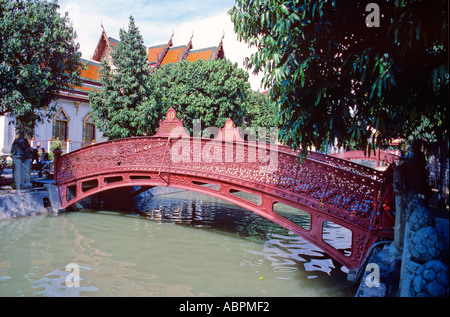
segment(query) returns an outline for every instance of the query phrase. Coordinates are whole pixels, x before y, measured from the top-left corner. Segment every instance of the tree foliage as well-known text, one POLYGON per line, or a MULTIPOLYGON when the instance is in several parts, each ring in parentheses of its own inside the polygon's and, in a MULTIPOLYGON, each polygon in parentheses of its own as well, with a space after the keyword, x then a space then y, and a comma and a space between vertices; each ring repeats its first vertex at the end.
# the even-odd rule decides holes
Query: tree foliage
POLYGON ((276 121, 277 113, 276 104, 270 101, 268 97, 264 94, 260 92, 251 91, 247 105, 246 118, 246 126, 257 127, 263 127, 269 129, 276 126, 276 121))
POLYGON ((58 7, 57 1, 49 2, 34 0, 0 0, 0 115, 8 114, 16 117, 16 125, 19 129, 30 130, 36 122, 41 122, 52 115, 55 108, 53 101, 57 100, 60 89, 70 89, 80 84, 79 76, 82 65, 80 59, 79 44, 75 43, 76 35, 69 20, 67 12, 63 17, 57 11, 58 7), (48 111, 36 111, 45 109, 48 111))
POLYGON ((259 50, 245 61, 255 72, 264 71, 263 84, 270 89, 268 94, 278 105, 280 110, 278 119, 281 140, 295 148, 300 147, 307 148, 313 145, 317 148, 337 141, 341 144, 352 141, 364 150, 376 140, 378 145, 387 140, 408 135, 419 126, 424 117, 430 118, 439 134, 448 134, 448 8, 446 0, 406 0, 378 1, 380 17, 380 27, 367 27, 366 20, 373 11, 366 11, 367 4, 373 1, 321 0, 237 0, 234 8, 229 12, 239 38, 259 50))
POLYGON ((174 64, 163 65, 160 69, 155 70, 150 77, 151 86, 154 96, 157 101, 159 116, 163 116, 169 107, 173 107, 177 112, 178 117, 182 120, 185 127, 192 132, 193 128, 193 119, 201 119, 202 127, 223 127, 226 120, 230 117, 237 126, 242 126, 246 112, 246 106, 250 97, 250 85, 248 81, 248 73, 241 69, 227 59, 211 60, 212 61, 200 60, 194 62, 184 61, 174 64))
POLYGON ((141 36, 132 16, 129 19, 128 31, 120 29, 120 41, 117 46, 111 53, 112 66, 106 59, 102 59, 102 67, 100 71, 101 90, 91 90, 89 97, 92 115, 98 128, 107 137, 111 139, 151 134, 157 117, 149 83, 149 71, 147 63, 147 53, 141 36))

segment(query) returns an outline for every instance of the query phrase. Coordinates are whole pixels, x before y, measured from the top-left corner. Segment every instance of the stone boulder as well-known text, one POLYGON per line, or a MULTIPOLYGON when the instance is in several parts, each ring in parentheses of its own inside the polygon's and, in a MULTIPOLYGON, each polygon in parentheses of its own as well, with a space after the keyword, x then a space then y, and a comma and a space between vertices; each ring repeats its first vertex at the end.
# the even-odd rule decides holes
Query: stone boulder
POLYGON ((449 296, 449 267, 439 260, 433 260, 422 265, 418 267, 413 276, 411 283, 411 295, 415 297, 444 297, 449 296))
POLYGON ((418 230, 412 235, 411 242, 410 252, 412 260, 420 264, 430 261, 440 259, 445 252, 446 244, 444 239, 441 235, 434 227, 428 226, 418 230))
POLYGON ((415 232, 421 229, 429 226, 434 227, 435 225, 435 218, 432 214, 430 210, 422 206, 416 208, 415 209, 412 213, 409 218, 409 221, 410 229, 415 232))

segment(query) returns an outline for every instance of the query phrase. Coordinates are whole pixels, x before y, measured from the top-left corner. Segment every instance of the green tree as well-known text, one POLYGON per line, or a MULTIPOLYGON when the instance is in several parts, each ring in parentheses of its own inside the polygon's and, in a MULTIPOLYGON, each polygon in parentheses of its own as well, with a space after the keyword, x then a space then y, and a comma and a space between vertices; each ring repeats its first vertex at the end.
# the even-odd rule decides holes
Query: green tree
POLYGON ((100 71, 101 91, 93 89, 89 95, 91 107, 91 112, 98 128, 107 137, 111 139, 151 134, 157 118, 155 111, 155 103, 152 96, 149 84, 149 71, 147 63, 147 53, 141 36, 132 16, 129 19, 128 31, 120 29, 120 41, 117 46, 111 53, 112 66, 103 58, 102 67, 100 71))
POLYGON ((275 103, 271 102, 269 98, 263 93, 254 91, 250 91, 249 100, 247 104, 246 119, 246 125, 253 127, 263 127, 268 128, 276 126, 277 111, 275 103))
POLYGON ((229 12, 239 38, 259 50, 245 61, 255 72, 264 71, 263 85, 269 88, 269 95, 279 106, 280 139, 294 148, 300 147, 307 148, 314 145, 317 149, 327 144, 353 142, 362 149, 378 144, 393 138, 407 136, 417 129, 425 116, 434 122, 434 130, 441 140, 448 139, 448 3, 444 0, 398 0, 378 2, 380 25, 370 28, 366 23, 366 17, 372 22, 372 16, 378 12, 366 7, 372 1, 318 0, 261 0, 255 1, 237 0, 234 8, 229 12))
POLYGON ((201 119, 202 127, 222 127, 227 119, 231 118, 237 126, 242 126, 246 112, 246 107, 251 89, 248 80, 248 73, 238 68, 237 64, 225 59, 211 61, 201 60, 193 62, 184 61, 179 63, 165 65, 153 72, 150 79, 152 90, 158 103, 158 112, 161 117, 171 105, 177 112, 178 117, 183 120, 183 124, 189 131, 193 133, 193 119, 201 119))
POLYGON ((80 58, 79 45, 75 42, 76 36, 68 17, 68 12, 63 17, 56 11, 59 7, 56 1, 50 3, 37 0, 0 0, 0 115, 8 114, 15 117, 16 128, 25 132, 30 132, 36 122, 41 122, 51 117, 55 109, 55 102, 61 89, 69 89, 81 84, 79 77, 82 65, 80 58))

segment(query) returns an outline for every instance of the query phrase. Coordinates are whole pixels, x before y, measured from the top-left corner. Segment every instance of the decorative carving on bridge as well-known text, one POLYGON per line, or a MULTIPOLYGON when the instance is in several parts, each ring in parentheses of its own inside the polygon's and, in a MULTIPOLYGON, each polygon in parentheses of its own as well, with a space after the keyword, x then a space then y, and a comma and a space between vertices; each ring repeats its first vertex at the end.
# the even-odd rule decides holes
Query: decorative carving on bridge
POLYGON ((228 118, 224 125, 224 127, 220 129, 217 138, 216 136, 216 140, 220 140, 233 141, 242 142, 244 141, 241 136, 239 132, 239 129, 235 127, 235 125, 231 118, 228 118))
POLYGON ((165 120, 160 120, 160 125, 158 130, 155 136, 160 137, 168 137, 172 138, 185 137, 189 137, 189 135, 186 131, 182 123, 182 120, 178 119, 175 111, 171 106, 166 113, 166 117, 165 120))

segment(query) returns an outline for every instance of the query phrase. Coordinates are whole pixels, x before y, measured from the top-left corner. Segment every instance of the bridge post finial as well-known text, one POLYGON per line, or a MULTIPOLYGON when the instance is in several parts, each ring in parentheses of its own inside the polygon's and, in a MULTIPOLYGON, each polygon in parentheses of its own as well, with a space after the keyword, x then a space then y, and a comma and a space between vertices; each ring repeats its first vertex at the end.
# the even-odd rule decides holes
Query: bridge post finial
POLYGON ((62 154, 62 152, 60 148, 59 147, 53 150, 54 158, 54 178, 53 176, 54 182, 52 183, 57 184, 57 178, 58 166, 59 160, 62 154))
POLYGON ((158 130, 154 136, 157 137, 177 137, 181 135, 186 137, 189 136, 186 130, 183 125, 182 120, 178 119, 175 111, 172 106, 166 111, 166 116, 164 120, 160 120, 160 125, 158 130))

